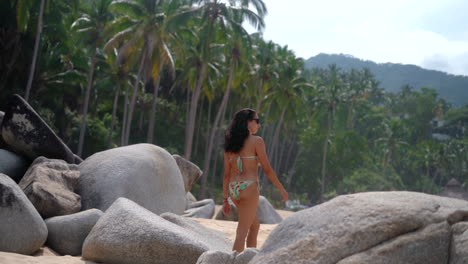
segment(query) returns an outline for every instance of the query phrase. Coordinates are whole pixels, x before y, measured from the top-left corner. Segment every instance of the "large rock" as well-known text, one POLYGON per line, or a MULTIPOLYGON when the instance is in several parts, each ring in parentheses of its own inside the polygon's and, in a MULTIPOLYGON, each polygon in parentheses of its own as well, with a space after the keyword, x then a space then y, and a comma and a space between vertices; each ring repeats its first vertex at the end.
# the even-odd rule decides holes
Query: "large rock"
POLYGON ((215 210, 215 203, 213 199, 205 199, 203 200, 191 203, 188 207, 184 212, 183 216, 187 217, 191 217, 202 218, 210 219, 214 216, 215 210))
POLYGON ((10 252, 22 254, 31 254, 38 250, 45 242, 48 234, 47 228, 42 218, 17 184, 8 176, 0 173, 0 251, 10 252))
POLYGON ((264 196, 260 196, 259 202, 257 210, 257 215, 261 224, 277 224, 283 221, 282 217, 278 214, 274 207, 271 204, 264 196))
POLYGON ((220 246, 197 233, 168 221, 133 202, 125 198, 118 198, 98 221, 86 239, 83 246, 83 258, 99 262, 118 264, 123 264, 132 263, 137 264, 162 263, 166 264, 195 263, 202 253, 209 250, 220 250, 220 246))
POLYGON ((181 216, 176 215, 172 213, 165 213, 160 215, 164 219, 190 232, 197 234, 197 238, 201 240, 210 247, 210 250, 216 250, 224 252, 230 252, 233 244, 226 238, 226 234, 220 231, 208 228, 191 219, 181 216))
POLYGON ((15 152, 25 156, 32 160, 40 156, 44 156, 53 159, 61 159, 71 163, 75 163, 75 158, 73 153, 36 112, 23 98, 16 94, 11 96, 6 109, 5 114, 1 128, 1 134, 6 144, 15 152))
MULTIPOLYGON (((260 196, 259 202, 257 210, 257 214, 260 224, 276 224, 280 223, 283 219, 276 211, 269 201, 263 196, 260 196)), ((221 220, 234 221, 238 221, 239 216, 238 215, 238 211, 235 205, 230 201, 231 209, 228 215, 224 215, 220 209, 214 219, 221 220)))
POLYGON ((468 222, 460 222, 452 226, 452 237, 450 255, 450 264, 464 264, 468 263, 468 222))
POLYGON ((4 149, 0 149, 0 172, 9 176, 16 182, 18 183, 24 175, 29 166, 30 161, 26 160, 21 156, 13 152, 4 149))
POLYGON ((430 225, 417 231, 401 235, 397 238, 374 247, 366 251, 353 255, 338 262, 337 264, 350 264, 373 263, 377 264, 394 263, 419 263, 423 264, 430 263, 447 263, 449 252, 450 237, 451 235, 450 225, 446 221, 439 223, 430 225))
POLYGON ((177 165, 178 165, 182 175, 186 192, 190 191, 194 183, 201 177, 202 173, 202 172, 198 166, 182 157, 176 154, 173 156, 176 161, 177 165))
POLYGON ((254 248, 246 248, 243 252, 239 253, 234 251, 229 253, 218 251, 208 251, 202 254, 199 258, 196 264, 247 264, 258 252, 258 250, 254 248))
POLYGON ((80 174, 77 165, 73 164, 69 164, 62 160, 52 159, 48 159, 44 157, 38 157, 32 164, 20 182, 19 185, 44 219, 55 216, 72 214, 80 211, 81 207, 81 197, 73 191, 77 187, 80 174))
POLYGON ((423 263, 432 264, 448 262, 450 233, 448 226, 468 218, 468 202, 461 200, 411 192, 370 192, 341 196, 322 204, 296 213, 288 217, 274 229, 264 244, 259 254, 250 263, 319 263, 323 264, 334 263, 356 263, 352 259, 363 260, 359 263, 423 263))
POLYGON ((81 173, 78 192, 81 196, 83 209, 97 208, 104 211, 119 197, 124 197, 129 199, 157 214, 168 212, 182 214, 185 208, 185 193, 183 181, 178 167, 173 157, 165 149, 149 144, 139 144, 116 148, 97 153, 89 157, 78 166, 81 173))
POLYGON ((196 199, 194 196, 191 192, 187 192, 186 195, 186 209, 189 209, 191 204, 198 201, 196 199))
POLYGON ((48 246, 57 252, 62 255, 73 255, 71 256, 81 255, 83 243, 90 232, 98 220, 103 214, 103 212, 97 209, 92 209, 84 211, 75 214, 63 216, 58 216, 46 219, 45 222, 49 232, 46 244, 48 246))

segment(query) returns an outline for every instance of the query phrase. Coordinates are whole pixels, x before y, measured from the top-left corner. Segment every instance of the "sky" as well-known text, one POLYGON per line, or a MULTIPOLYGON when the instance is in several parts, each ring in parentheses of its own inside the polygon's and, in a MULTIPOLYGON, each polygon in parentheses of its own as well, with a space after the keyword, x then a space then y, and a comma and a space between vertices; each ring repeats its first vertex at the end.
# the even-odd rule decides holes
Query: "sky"
POLYGON ((287 45, 299 57, 307 59, 320 53, 338 54, 342 53, 366 60, 382 63, 388 62, 419 65, 424 68, 438 70, 457 75, 468 75, 468 0, 394 0, 390 1, 376 0, 287 0, 264 0, 268 10, 268 14, 265 19, 266 27, 263 34, 265 40, 270 40, 283 46, 287 45))

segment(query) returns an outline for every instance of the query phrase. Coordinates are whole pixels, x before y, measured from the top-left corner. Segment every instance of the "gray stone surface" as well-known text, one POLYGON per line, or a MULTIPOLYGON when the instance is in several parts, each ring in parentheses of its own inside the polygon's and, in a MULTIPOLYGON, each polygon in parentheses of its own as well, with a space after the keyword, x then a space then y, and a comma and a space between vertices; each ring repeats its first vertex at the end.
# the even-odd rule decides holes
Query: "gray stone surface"
POLYGON ((195 221, 185 217, 176 215, 172 213, 166 213, 159 215, 163 218, 168 221, 177 225, 186 230, 188 230, 198 235, 197 237, 210 246, 210 250, 217 250, 225 252, 229 252, 232 247, 232 242, 227 239, 225 233, 212 229, 207 228, 195 221))
POLYGON ((264 196, 260 196, 259 203, 257 211, 257 215, 259 219, 259 222, 263 224, 276 224, 281 223, 283 219, 282 218, 271 204, 264 196))
POLYGON ((181 215, 185 209, 185 192, 182 177, 174 158, 165 149, 149 144, 139 144, 116 148, 97 153, 89 157, 79 165, 80 177, 78 192, 81 196, 83 209, 97 208, 104 211, 119 197, 124 197, 129 199, 157 214, 171 212, 181 215))
MULTIPOLYGON (((409 247, 416 245, 423 251, 432 252, 435 259, 444 259, 446 253, 441 253, 440 248, 432 243, 434 238, 428 232, 440 237, 442 248, 450 232, 446 232, 443 225, 436 224, 446 222, 451 225, 468 218, 468 202, 461 200, 411 192, 369 192, 340 196, 327 202, 305 210, 300 211, 288 217, 274 229, 264 244, 259 254, 253 259, 251 263, 319 263, 323 264, 336 263, 350 256, 364 252, 382 252, 378 245, 388 246, 391 250, 394 245, 409 247), (422 240, 415 243, 404 243, 418 235, 422 240), (412 231, 416 236, 411 236, 412 231)), ((401 259, 402 263, 424 263, 414 259, 409 260, 401 259)), ((411 252, 411 248, 401 248, 399 252, 411 252)), ((373 260, 366 263, 375 263, 373 260)))
POLYGON ((32 160, 40 156, 44 156, 53 159, 61 159, 71 163, 75 162, 74 154, 68 147, 54 132, 27 102, 20 96, 16 94, 9 99, 1 128, 1 134, 6 144, 15 152, 25 156, 32 160))
POLYGON ((17 253, 29 255, 35 252, 43 245, 46 240, 48 232, 46 225, 41 217, 34 207, 20 188, 9 176, 0 173, 0 251, 17 253))
POLYGON ((384 264, 397 264, 401 263, 422 264, 433 264, 448 263, 449 255, 450 234, 451 232, 449 224, 445 221, 440 223, 430 225, 420 230, 401 235, 398 237, 385 242, 369 250, 347 257, 336 264, 359 264, 363 263, 384 264))
POLYGON ((193 194, 191 192, 187 192, 186 195, 186 209, 189 209, 191 204, 197 201, 193 194))
POLYGON ((189 205, 187 210, 185 210, 183 216, 188 217, 204 218, 209 219, 213 218, 215 211, 215 203, 213 199, 205 199, 200 201, 194 202, 189 205))
POLYGON ((196 264, 247 264, 258 252, 258 250, 254 248, 246 248, 243 252, 239 253, 233 251, 229 253, 218 251, 208 251, 202 254, 199 258, 196 264))
POLYGON ((199 180, 202 174, 202 172, 198 166, 182 157, 176 154, 173 156, 181 172, 183 179, 186 193, 190 191, 194 183, 199 180))
POLYGON ((92 209, 84 211, 78 213, 64 216, 58 216, 46 219, 45 222, 49 231, 46 245, 61 255, 73 255, 71 256, 81 255, 83 243, 84 243, 85 239, 98 220, 103 214, 103 212, 97 209, 92 209))
POLYGON ((460 222, 452 225, 452 237, 450 253, 450 264, 464 264, 468 263, 468 222, 460 222))
POLYGON ((18 183, 24 175, 29 166, 30 162, 21 156, 13 152, 4 149, 0 149, 0 172, 9 176, 16 182, 18 183))
POLYGON ((62 160, 52 159, 48 159, 44 157, 38 157, 31 165, 20 182, 19 185, 40 214, 43 218, 47 218, 55 216, 72 214, 80 211, 81 207, 81 199, 79 195, 74 192, 77 186, 80 175, 77 165, 73 164, 69 164, 62 160))
POLYGON ((125 197, 135 202, 156 214, 167 212, 182 214, 185 209, 185 196, 184 185, 180 171, 173 157, 165 149, 149 144, 138 144, 99 152, 89 157, 78 166, 81 173, 78 192, 81 196, 83 209, 97 208, 104 211, 119 197, 125 197))
POLYGON ((220 245, 214 245, 205 238, 199 236, 199 234, 168 221, 133 202, 125 198, 118 198, 98 221, 86 239, 83 246, 83 258, 99 262, 111 263, 116 264, 125 263, 143 264, 150 263, 155 264, 162 263, 166 264, 195 263, 202 253, 209 250, 218 250, 220 245))

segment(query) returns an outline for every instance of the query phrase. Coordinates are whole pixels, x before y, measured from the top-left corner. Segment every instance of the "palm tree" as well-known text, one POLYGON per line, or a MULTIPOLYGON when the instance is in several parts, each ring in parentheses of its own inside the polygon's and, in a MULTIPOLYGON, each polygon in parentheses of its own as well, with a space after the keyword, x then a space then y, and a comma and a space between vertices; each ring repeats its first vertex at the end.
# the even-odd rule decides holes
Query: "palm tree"
MULTIPOLYGON (((168 41, 171 37, 171 31, 175 30, 178 20, 178 11, 181 7, 180 5, 183 1, 139 0, 133 1, 115 1, 111 4, 111 8, 124 16, 118 18, 115 22, 121 28, 117 27, 118 31, 106 44, 105 49, 119 48, 119 56, 118 60, 127 60, 133 63, 137 63, 137 76, 134 85, 126 120, 126 126, 124 132, 124 146, 129 143, 130 133, 135 105, 139 87, 142 80, 146 82, 158 81, 163 66, 167 66, 170 73, 174 74, 174 61, 168 45, 168 41), (136 57, 138 60, 134 61, 136 57)), ((152 109, 155 109, 155 103, 158 87, 154 88, 152 109)), ((152 141, 152 136, 148 136, 148 140, 152 141)), ((154 127, 154 122, 149 125, 154 127)), ((151 134, 154 129, 150 129, 151 134)))
POLYGON ((326 136, 323 145, 323 150, 321 170, 321 186, 320 201, 324 201, 325 188, 326 184, 327 162, 328 147, 331 143, 331 139, 334 133, 335 113, 338 105, 343 98, 344 86, 340 72, 340 69, 334 64, 329 66, 328 70, 324 72, 321 82, 317 85, 319 94, 315 102, 318 108, 323 110, 324 109, 327 116, 326 136))
POLYGON ((193 0, 192 3, 195 7, 191 13, 199 18, 200 30, 200 38, 199 51, 201 60, 197 79, 191 97, 186 128, 185 139, 185 147, 184 156, 190 160, 192 151, 193 138, 195 126, 195 121, 197 114, 198 103, 211 59, 211 45, 215 37, 217 29, 223 29, 227 26, 241 30, 242 27, 235 18, 241 17, 245 18, 255 27, 259 30, 264 29, 264 24, 263 17, 266 13, 266 7, 262 0, 245 0, 229 1, 229 5, 225 4, 218 0, 193 0), (249 5, 255 6, 256 13, 248 9, 249 5), (239 7, 234 5, 238 2, 242 3, 239 7))
POLYGON ((379 147, 383 152, 382 165, 383 170, 385 171, 388 165, 395 161, 395 156, 399 149, 403 146, 407 146, 409 144, 403 140, 403 136, 406 130, 401 120, 397 118, 393 119, 384 121, 383 126, 384 127, 383 136, 376 140, 376 142, 379 147))
MULTIPOLYGON (((224 118, 229 98, 230 93, 234 79, 234 76, 240 63, 239 62, 242 58, 246 56, 246 52, 248 52, 249 40, 249 35, 243 28, 239 27, 235 28, 232 28, 226 36, 227 37, 225 46, 227 51, 226 58, 226 64, 230 65, 227 67, 228 71, 227 82, 223 97, 216 113, 216 116, 210 130, 207 148, 206 147, 203 169, 204 174, 202 175, 201 184, 200 197, 204 199, 206 192, 207 179, 210 171, 210 166, 214 143, 220 121, 224 118)), ((239 22, 237 25, 241 25, 243 18, 240 16, 235 19, 239 22)), ((234 15, 240 15, 239 13, 234 15)))
MULTIPOLYGON (((27 102, 29 100, 30 92, 36 69, 37 60, 43 26, 43 17, 45 4, 45 0, 41 0, 39 10, 35 40, 33 55, 27 84, 24 98, 27 102)), ((17 5, 17 21, 18 27, 21 31, 25 31, 27 27, 27 22, 29 18, 29 10, 34 2, 29 0, 18 0, 17 5)))
POLYGON ((87 41, 91 46, 91 53, 89 65, 89 69, 87 79, 87 84, 84 97, 84 103, 80 128, 80 132, 77 155, 82 156, 86 127, 86 122, 88 111, 89 99, 93 82, 93 78, 97 56, 96 56, 99 48, 102 44, 105 36, 105 32, 109 29, 105 28, 110 20, 111 22, 112 15, 109 11, 109 7, 112 0, 100 0, 98 1, 92 1, 91 5, 86 12, 72 24, 72 28, 76 28, 78 32, 88 32, 87 41))

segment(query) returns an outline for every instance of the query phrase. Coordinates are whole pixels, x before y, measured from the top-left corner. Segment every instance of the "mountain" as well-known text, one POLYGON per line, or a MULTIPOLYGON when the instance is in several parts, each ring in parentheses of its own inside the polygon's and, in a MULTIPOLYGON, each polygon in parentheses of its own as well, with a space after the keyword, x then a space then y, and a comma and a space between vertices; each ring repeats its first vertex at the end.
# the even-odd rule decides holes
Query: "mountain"
POLYGON ((305 67, 308 69, 316 67, 321 68, 326 68, 331 64, 335 64, 344 71, 348 71, 353 68, 360 69, 365 68, 369 68, 381 85, 386 91, 395 92, 399 91, 404 85, 409 85, 417 89, 423 87, 427 87, 436 89, 440 97, 455 106, 459 107, 468 104, 468 76, 462 76, 449 74, 439 71, 424 69, 418 66, 392 63, 377 63, 367 60, 361 60, 350 55, 338 54, 325 54, 321 53, 305 61, 305 67))

